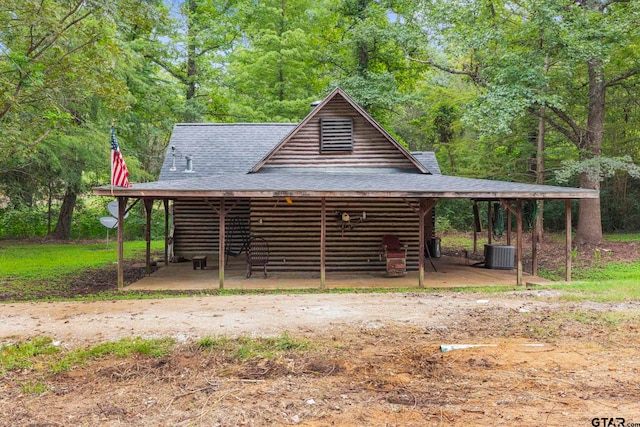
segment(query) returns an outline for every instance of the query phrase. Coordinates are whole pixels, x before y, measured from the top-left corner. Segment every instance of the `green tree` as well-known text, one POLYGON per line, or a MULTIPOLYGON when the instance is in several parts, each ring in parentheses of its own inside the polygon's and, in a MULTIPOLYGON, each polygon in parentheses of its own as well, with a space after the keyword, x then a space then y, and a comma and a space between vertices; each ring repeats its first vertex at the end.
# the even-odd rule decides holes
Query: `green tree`
POLYGON ((308 113, 310 102, 316 100, 327 84, 327 67, 318 59, 328 47, 322 36, 322 32, 331 27, 331 16, 324 1, 298 0, 269 0, 256 3, 247 1, 241 11, 240 25, 244 39, 229 57, 227 84, 234 100, 230 108, 231 115, 235 120, 250 121, 298 121, 308 113))
POLYGON ((342 87, 364 108, 383 124, 388 124, 398 108, 410 99, 408 95, 413 89, 420 75, 419 67, 407 62, 405 58, 406 51, 415 54, 422 51, 421 45, 426 42, 413 16, 412 1, 341 0, 334 10, 337 16, 336 28, 325 33, 331 47, 322 59, 333 66, 333 83, 342 87))
POLYGON ((142 23, 147 11, 153 10, 153 4, 131 0, 111 1, 71 1, 11 2, 0 0, 0 19, 8 24, 0 36, 0 148, 6 155, 0 161, 0 184, 14 205, 21 203, 31 204, 46 193, 50 204, 53 197, 62 198, 62 206, 53 236, 68 239, 75 202, 83 187, 83 173, 96 167, 98 153, 103 153, 103 159, 108 160, 108 137, 95 137, 101 132, 91 130, 101 126, 99 110, 123 111, 131 100, 125 82, 118 74, 116 57, 121 53, 117 37, 117 24, 126 21, 127 16, 134 18, 136 25, 142 23), (29 176, 30 180, 18 180, 16 176, 29 176))
MULTIPOLYGON (((466 114, 467 123, 474 124, 485 133, 510 134, 514 122, 529 114, 541 117, 549 128, 562 135, 573 144, 575 154, 584 159, 600 156, 603 146, 606 92, 613 87, 636 77, 640 71, 638 52, 629 48, 636 45, 640 34, 636 22, 640 13, 638 2, 620 0, 575 2, 567 0, 554 2, 531 0, 521 2, 501 1, 445 1, 435 0, 422 2, 423 16, 431 34, 436 34, 431 55, 422 57, 418 61, 448 72, 467 76, 482 89, 475 105, 466 114)), ((580 201, 580 211, 576 239, 576 243, 599 243, 602 239, 600 199, 585 199, 580 201)), ((583 173, 579 186, 599 190, 600 184, 583 173)))
POLYGON ((181 87, 183 100, 181 120, 187 122, 202 122, 206 116, 227 118, 227 101, 224 92, 220 90, 227 54, 241 36, 237 24, 238 0, 185 0, 180 3, 177 14, 157 27, 144 51, 145 56, 163 68, 172 81, 181 87))

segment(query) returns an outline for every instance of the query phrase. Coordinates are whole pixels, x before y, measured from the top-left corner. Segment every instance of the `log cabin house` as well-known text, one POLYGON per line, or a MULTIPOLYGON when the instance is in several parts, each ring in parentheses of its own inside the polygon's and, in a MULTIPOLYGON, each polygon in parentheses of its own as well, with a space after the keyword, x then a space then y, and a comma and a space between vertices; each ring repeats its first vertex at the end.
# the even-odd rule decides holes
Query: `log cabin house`
MULTIPOLYGON (((169 229, 169 201, 173 203, 173 256, 188 258, 199 255, 213 255, 219 259, 220 287, 224 284, 225 258, 243 252, 248 237, 262 237, 270 244, 269 271, 299 271, 320 272, 320 286, 324 287, 325 274, 334 271, 385 270, 385 262, 379 257, 382 237, 389 234, 397 235, 407 247, 407 270, 420 270, 419 287, 424 285, 424 246, 434 235, 434 207, 441 198, 464 198, 501 203, 518 218, 518 233, 522 228, 522 200, 565 199, 570 222, 570 199, 599 197, 597 191, 572 188, 464 178, 441 175, 434 153, 411 153, 400 144, 340 88, 336 88, 298 124, 267 123, 253 124, 177 124, 174 128, 158 182, 134 184, 131 188, 98 187, 94 194, 118 197, 122 216, 130 200, 143 200, 149 217, 153 201, 160 199, 165 202, 165 229, 169 229)), ((521 283, 521 244, 517 244, 518 283, 521 283)), ((119 286, 122 286, 122 254, 119 258, 119 286)), ((119 227, 119 246, 123 245, 123 228, 119 227)), ((165 259, 171 257, 165 248, 165 259)), ((570 252, 570 232, 567 247, 570 252)))

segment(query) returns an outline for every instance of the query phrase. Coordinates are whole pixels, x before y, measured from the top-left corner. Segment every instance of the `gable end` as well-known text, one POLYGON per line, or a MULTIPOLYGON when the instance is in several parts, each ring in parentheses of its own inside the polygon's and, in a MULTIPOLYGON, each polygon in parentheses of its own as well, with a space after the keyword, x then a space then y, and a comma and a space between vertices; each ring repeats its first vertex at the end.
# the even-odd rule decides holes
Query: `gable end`
MULTIPOLYGON (((415 171, 419 173, 430 173, 427 169, 419 162, 370 116, 340 89, 336 88, 300 122, 296 128, 284 138, 264 157, 249 170, 250 174, 257 172, 264 166, 272 167, 373 168, 395 168, 415 171), (342 123, 346 128, 338 132, 337 140, 324 139, 326 143, 326 150, 324 146, 322 133, 323 122, 328 119, 346 119, 351 119, 351 127, 342 123)), ((327 133, 331 133, 327 127, 327 133)), ((334 121, 332 125, 337 125, 334 121)))

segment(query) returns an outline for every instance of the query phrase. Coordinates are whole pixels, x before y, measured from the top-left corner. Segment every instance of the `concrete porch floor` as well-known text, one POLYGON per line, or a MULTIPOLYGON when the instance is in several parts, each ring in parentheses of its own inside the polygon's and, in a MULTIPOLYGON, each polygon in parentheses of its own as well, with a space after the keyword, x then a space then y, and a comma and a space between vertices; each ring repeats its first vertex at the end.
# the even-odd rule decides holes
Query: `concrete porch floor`
MULTIPOLYGON (((443 256, 433 260, 437 270, 435 273, 428 260, 425 264, 425 288, 475 287, 496 285, 516 286, 516 270, 499 270, 473 267, 470 261, 460 258, 443 256)), ((219 288, 218 267, 218 258, 208 257, 206 269, 193 270, 192 262, 173 263, 161 268, 149 276, 127 286, 125 290, 198 290, 219 288)), ((259 269, 254 271, 251 278, 246 278, 246 267, 245 260, 243 256, 231 259, 225 269, 224 289, 307 289, 320 287, 320 271, 302 273, 268 272, 268 277, 264 278, 263 272, 259 269)), ((383 271, 361 272, 335 272, 327 271, 325 280, 326 288, 418 288, 419 278, 418 271, 410 271, 403 277, 386 277, 383 271)), ((523 284, 539 284, 550 283, 549 280, 523 273, 523 284)))

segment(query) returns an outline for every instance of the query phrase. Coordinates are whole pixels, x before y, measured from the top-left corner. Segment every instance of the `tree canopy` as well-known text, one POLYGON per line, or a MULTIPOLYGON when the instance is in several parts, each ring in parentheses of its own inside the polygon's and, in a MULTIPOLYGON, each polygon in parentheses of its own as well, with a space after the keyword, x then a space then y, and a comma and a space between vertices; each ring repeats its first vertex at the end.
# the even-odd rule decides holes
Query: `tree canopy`
POLYGON ((174 122, 297 122, 309 112, 309 104, 340 85, 402 143, 415 150, 435 150, 445 172, 466 176, 559 184, 553 171, 558 170, 566 183, 602 190, 604 209, 598 200, 581 201, 577 241, 596 243, 601 240, 602 228, 640 230, 640 218, 621 223, 609 219, 634 205, 637 179, 634 168, 640 152, 638 85, 640 81, 640 2, 625 0, 523 0, 264 0, 142 0, 28 0, 21 2, 0 0, 0 151, 0 205, 10 209, 47 204, 61 214, 55 233, 63 237, 77 196, 109 179, 109 125, 114 120, 120 144, 135 183, 156 179, 174 122))

